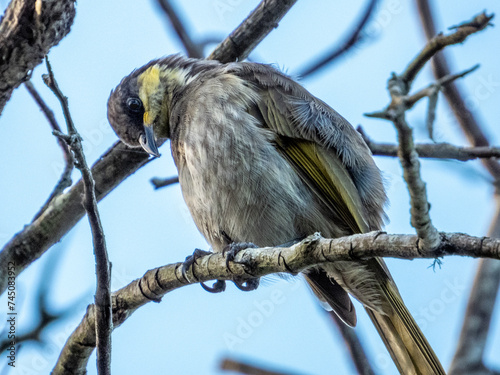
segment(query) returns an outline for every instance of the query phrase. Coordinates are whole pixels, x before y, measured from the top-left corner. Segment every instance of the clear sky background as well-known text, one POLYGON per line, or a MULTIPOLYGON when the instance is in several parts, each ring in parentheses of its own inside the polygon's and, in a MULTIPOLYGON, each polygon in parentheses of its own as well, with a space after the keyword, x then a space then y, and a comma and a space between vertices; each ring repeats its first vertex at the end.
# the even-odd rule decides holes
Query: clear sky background
MULTIPOLYGON (((353 374, 340 337, 301 279, 292 282, 273 277, 265 279, 257 291, 245 294, 230 285, 225 293, 211 295, 196 284, 167 294, 160 304, 151 303, 140 309, 113 333, 112 370, 114 374, 219 374, 218 362, 226 355, 305 374, 353 374), (272 306, 263 314, 262 305, 272 306)), ((110 92, 126 74, 152 59, 183 51, 155 1, 114 0, 102 2, 78 1, 76 18, 70 34, 49 55, 58 83, 68 98, 75 123, 83 137, 87 159, 91 164, 117 140, 106 120, 106 102, 110 92)), ((168 143, 160 150, 163 156, 135 173, 99 204, 113 271, 113 291, 143 275, 148 269, 182 260, 196 248, 208 249, 207 243, 197 231, 183 202, 179 185, 154 191, 148 179, 176 175, 168 143)), ((382 109, 388 102, 386 83, 392 70, 400 73, 425 43, 413 1, 384 0, 366 32, 367 38, 340 62, 301 82, 314 94, 329 104, 355 125, 360 125, 376 141, 395 142, 395 133, 390 123, 363 117, 363 113, 382 109)), ((61 153, 47 123, 24 87, 17 88, 0 118, 2 133, 0 140, 0 241, 3 245, 29 222, 50 194, 63 169, 61 153)), ((34 294, 42 279, 53 277, 49 300, 55 312, 73 305, 74 315, 51 326, 42 336, 47 345, 24 345, 17 357, 18 368, 10 374, 46 374, 52 369, 63 343, 82 318, 87 304, 92 303, 95 286, 94 255, 86 218, 18 278, 18 303, 22 312, 18 327, 19 334, 34 324, 34 294), (46 266, 57 263, 50 272, 46 266)), ((477 262, 468 258, 446 257, 441 268, 432 269, 430 260, 404 261, 388 260, 388 265, 409 308, 445 366, 449 367, 455 348, 468 295, 477 262)), ((276 64, 291 75, 347 34, 367 1, 301 1, 297 3, 273 32, 257 48, 251 56, 254 61, 276 64)), ((494 212, 491 181, 478 162, 421 161, 435 226, 443 231, 485 235, 494 212)), ((497 26, 473 36, 463 45, 447 48, 455 73, 480 63, 482 68, 458 83, 465 90, 470 109, 479 117, 492 143, 499 145, 500 91, 500 31, 497 26)), ((185 1, 175 2, 197 40, 212 37, 223 38, 240 23, 259 2, 238 0, 185 1)), ((375 158, 385 177, 390 199, 388 233, 410 233, 408 196, 397 159, 375 158)), ((445 0, 437 8, 439 31, 467 20, 482 11, 499 12, 497 0, 458 1, 445 0)), ((378 374, 396 374, 396 370, 363 308, 358 303, 358 330, 378 374)), ((436 140, 466 144, 445 102, 441 98, 435 128, 436 140)), ((486 357, 487 364, 500 369, 500 315, 497 307, 486 357)), ((64 126, 59 105, 39 77, 47 71, 41 65, 33 72, 33 82, 64 126)), ((422 102, 407 115, 419 141, 427 141, 424 125, 426 104, 422 102)), ((413 85, 416 90, 432 82, 432 75, 427 66, 413 85)), ((90 359, 89 374, 95 374, 95 355, 90 359)), ((6 305, 5 296, 0 299, 0 312, 6 305)), ((6 363, 2 355, 0 369, 6 363)))

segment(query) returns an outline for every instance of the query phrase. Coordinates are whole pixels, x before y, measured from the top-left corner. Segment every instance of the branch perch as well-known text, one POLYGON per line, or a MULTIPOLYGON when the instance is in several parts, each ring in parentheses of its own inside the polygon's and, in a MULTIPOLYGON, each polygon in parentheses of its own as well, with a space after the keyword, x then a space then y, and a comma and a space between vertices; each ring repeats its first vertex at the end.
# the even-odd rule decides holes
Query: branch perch
MULTIPOLYGON (((159 302, 166 293, 187 285, 212 280, 245 280, 251 277, 260 277, 274 273, 284 273, 295 274, 318 264, 342 260, 353 261, 373 257, 392 257, 406 259, 428 258, 433 259, 437 256, 457 255, 475 257, 484 257, 500 259, 500 239, 484 237, 480 238, 458 233, 440 233, 441 240, 438 248, 431 251, 418 247, 417 235, 396 235, 383 232, 372 232, 334 239, 324 239, 317 233, 290 247, 262 248, 254 248, 243 250, 236 255, 234 262, 230 262, 230 269, 227 268, 225 256, 220 253, 215 253, 199 258, 187 272, 187 279, 183 277, 181 262, 150 270, 142 277, 113 293, 113 320, 115 328, 122 324, 133 312, 143 305, 151 301, 159 302), (248 267, 252 269, 249 276, 248 267)), ((53 371, 54 375, 69 374, 85 374, 86 364, 95 344, 95 306, 90 304, 81 323, 68 339, 53 371)))

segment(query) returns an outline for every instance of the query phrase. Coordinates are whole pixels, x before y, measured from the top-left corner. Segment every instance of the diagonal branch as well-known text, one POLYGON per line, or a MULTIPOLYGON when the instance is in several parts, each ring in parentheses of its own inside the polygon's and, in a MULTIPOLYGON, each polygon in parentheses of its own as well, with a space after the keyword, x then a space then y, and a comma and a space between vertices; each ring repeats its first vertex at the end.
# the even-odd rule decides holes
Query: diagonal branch
POLYGON ((255 10, 222 42, 217 47, 206 59, 217 60, 223 63, 245 60, 253 49, 274 29, 278 27, 278 23, 291 8, 295 4, 297 0, 263 0, 255 10))
POLYGON ((28 80, 32 70, 43 61, 44 57, 52 47, 58 44, 69 32, 75 16, 75 0, 46 0, 42 2, 30 0, 12 0, 0 22, 0 114, 14 89, 24 82, 28 80))
POLYGON ((195 58, 203 58, 203 52, 199 45, 195 43, 189 34, 186 27, 184 22, 178 13, 174 8, 169 0, 157 0, 157 2, 167 16, 170 23, 176 33, 178 37, 185 49, 188 56, 195 58))
MULTIPOLYGON (((7 243, 0 253, 0 264, 6 264, 10 261, 16 262, 18 274, 32 262, 37 259, 75 225, 85 214, 80 202, 80 197, 83 191, 83 184, 81 179, 66 193, 59 196, 51 203, 46 211, 32 223, 26 226, 7 243)), ((241 60, 270 32, 269 25, 276 26, 285 13, 291 6, 290 2, 275 1, 263 1, 251 15, 232 33, 241 37, 245 34, 248 42, 236 50, 227 40, 217 47, 211 56, 218 56, 219 60, 228 61, 241 60), (237 55, 239 50, 243 55, 237 55)), ((98 201, 102 199, 126 178, 150 161, 147 153, 132 151, 121 142, 117 142, 93 165, 92 172, 96 185, 96 197, 98 201)), ((5 268, 0 268, 0 294, 5 291, 7 279, 5 275, 5 268)))
MULTIPOLYGON (((435 35, 435 31, 432 35, 425 47, 420 52, 411 62, 400 76, 400 78, 404 83, 408 89, 416 76, 427 62, 442 49, 450 45, 456 44, 464 42, 467 37, 489 26, 493 15, 487 15, 486 13, 482 13, 473 18, 472 20, 457 27, 453 33, 446 35, 441 34, 435 35)), ((449 72, 441 75, 437 78, 440 78, 451 73, 449 72)))
POLYGON ((331 50, 326 52, 323 56, 315 61, 309 63, 303 68, 296 75, 302 78, 310 76, 347 53, 351 49, 360 41, 363 40, 362 32, 374 13, 378 2, 378 0, 370 0, 360 19, 353 29, 348 38, 344 41, 338 47, 337 43, 331 50))
MULTIPOLYGON (((342 260, 347 261, 356 261, 373 257, 393 257, 405 259, 427 258, 433 260, 436 256, 457 255, 500 259, 500 239, 475 237, 458 233, 440 233, 441 240, 438 248, 432 251, 418 247, 417 235, 395 235, 382 232, 371 232, 334 239, 324 239, 317 233, 290 247, 254 248, 243 250, 237 254, 228 269, 226 258, 222 253, 215 253, 201 257, 186 272, 186 278, 183 274, 183 263, 176 263, 150 270, 141 278, 113 293, 113 315, 114 327, 118 327, 140 307, 152 301, 159 302, 166 293, 190 284, 212 280, 235 280, 244 281, 251 277, 260 277, 274 273, 286 273, 294 275, 318 264, 342 260)), ((90 304, 81 323, 67 340, 52 374, 56 375, 67 374, 84 374, 87 362, 96 343, 94 326, 95 322, 95 306, 90 304)))
POLYGON ((70 113, 67 97, 63 95, 56 81, 48 59, 46 59, 48 74, 43 76, 44 82, 53 92, 61 104, 68 130, 67 135, 55 130, 54 134, 67 142, 73 153, 76 161, 75 166, 81 171, 84 188, 83 205, 87 214, 92 233, 94 254, 95 255, 97 286, 96 284, 95 302, 96 320, 95 331, 97 339, 97 366, 99 375, 111 375, 111 341, 112 321, 111 298, 111 266, 108 257, 104 235, 96 200, 95 189, 95 182, 86 161, 81 141, 81 137, 77 131, 70 113))
MULTIPOLYGON (((68 145, 60 138, 56 137, 58 143, 62 150, 65 162, 65 166, 60 178, 46 202, 34 217, 33 221, 37 219, 44 212, 55 197, 59 195, 68 187, 72 185, 71 175, 74 165, 74 159, 68 145)), ((55 118, 53 111, 49 108, 32 83, 28 81, 25 86, 46 117, 53 131, 61 132, 60 127, 55 118)))

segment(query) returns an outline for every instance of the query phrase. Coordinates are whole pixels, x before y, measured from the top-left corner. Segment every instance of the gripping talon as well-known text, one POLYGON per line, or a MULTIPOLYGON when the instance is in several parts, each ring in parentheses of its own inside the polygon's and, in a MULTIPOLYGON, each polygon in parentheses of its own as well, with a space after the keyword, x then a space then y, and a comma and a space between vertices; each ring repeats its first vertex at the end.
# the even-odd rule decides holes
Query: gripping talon
MULTIPOLYGON (((212 254, 211 252, 206 251, 199 249, 195 249, 192 255, 188 256, 183 263, 181 267, 181 273, 184 279, 188 281, 190 280, 187 276, 187 270, 195 264, 197 264, 197 259, 198 259, 204 256, 212 254)), ((193 271, 193 275, 196 279, 196 277, 193 271)))
POLYGON ((234 262, 234 259, 237 254, 241 251, 250 248, 254 248, 258 247, 254 244, 250 242, 244 242, 234 243, 234 242, 229 245, 223 250, 223 255, 227 256, 226 257, 226 266, 230 271, 229 262, 234 262))
POLYGON ((258 278, 252 278, 246 280, 242 282, 234 280, 233 281, 233 282, 237 288, 243 291, 252 291, 257 289, 258 288, 260 279, 258 278))
POLYGON ((212 293, 219 293, 225 291, 226 286, 226 282, 223 280, 217 280, 213 285, 212 287, 207 286, 205 283, 201 282, 200 283, 200 284, 205 291, 212 293))

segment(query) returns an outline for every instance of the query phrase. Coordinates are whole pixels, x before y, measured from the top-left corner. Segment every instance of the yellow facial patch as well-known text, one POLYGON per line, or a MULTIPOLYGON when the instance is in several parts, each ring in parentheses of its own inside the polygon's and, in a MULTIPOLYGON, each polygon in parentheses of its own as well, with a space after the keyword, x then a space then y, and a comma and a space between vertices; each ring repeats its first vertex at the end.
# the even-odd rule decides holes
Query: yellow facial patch
POLYGON ((139 89, 139 97, 144 105, 145 111, 143 120, 145 125, 149 126, 154 119, 150 114, 151 104, 149 100, 151 96, 156 94, 159 88, 160 84, 160 75, 161 71, 157 65, 153 65, 140 75, 138 79, 139 89))

